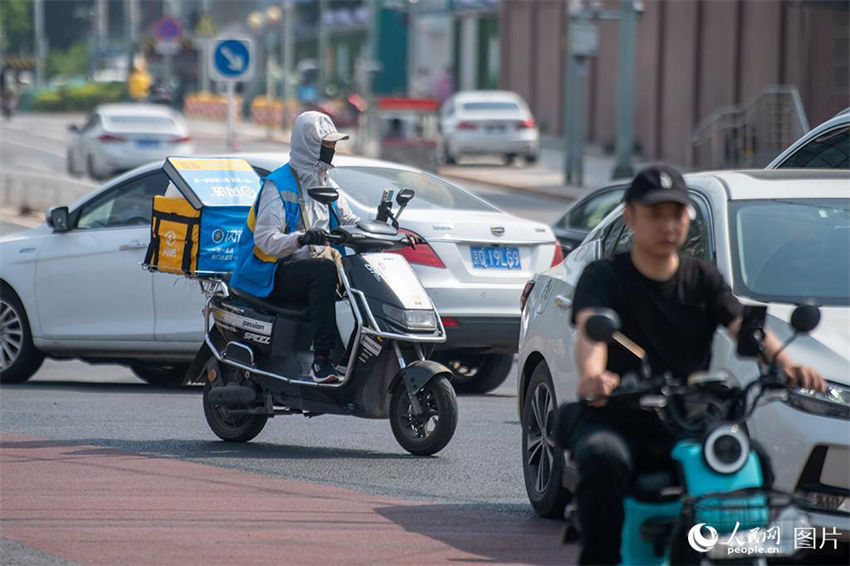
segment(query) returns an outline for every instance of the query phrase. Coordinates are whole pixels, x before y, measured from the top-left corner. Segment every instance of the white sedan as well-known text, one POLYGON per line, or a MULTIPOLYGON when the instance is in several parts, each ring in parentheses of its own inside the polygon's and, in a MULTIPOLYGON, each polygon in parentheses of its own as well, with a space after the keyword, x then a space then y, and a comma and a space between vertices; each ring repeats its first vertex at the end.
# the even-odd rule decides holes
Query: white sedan
POLYGON ((522 97, 515 93, 506 91, 462 91, 449 98, 440 109, 439 120, 439 134, 437 148, 437 159, 451 165, 464 155, 498 154, 508 163, 515 158, 522 157, 528 163, 536 162, 539 154, 539 131, 534 117, 522 97))
POLYGON ((181 115, 168 107, 150 104, 122 103, 97 106, 87 117, 83 126, 69 125, 71 136, 67 151, 67 169, 72 176, 86 174, 94 179, 102 179, 158 159, 164 159, 170 155, 190 155, 193 149, 187 126, 181 115))
MULTIPOLYGON (((196 282, 172 275, 146 272, 140 268, 149 239, 152 196, 164 194, 168 182, 158 163, 152 163, 116 178, 69 208, 68 227, 45 225, 0 240, 0 378, 4 382, 26 381, 38 368, 44 356, 69 357, 126 363, 145 380, 161 383, 180 382, 203 337, 202 296, 196 282)), ((358 216, 372 219, 385 188, 412 188, 417 194, 403 214, 401 227, 424 238, 425 242, 402 252, 413 266, 441 314, 449 339, 437 354, 457 371, 456 388, 480 393, 497 387, 510 373, 519 333, 519 298, 522 287, 531 275, 561 261, 562 257, 550 227, 506 214, 474 195, 438 177, 402 165, 338 155, 332 174, 358 216)), ((262 176, 281 165, 286 156, 278 154, 243 155, 262 176)))
MULTIPOLYGON (((784 341, 792 333, 787 323, 794 304, 813 300, 822 307, 821 325, 809 336, 800 337, 788 347, 793 359, 817 369, 829 381, 830 393, 823 395, 796 390, 786 402, 767 405, 757 410, 749 423, 752 434, 770 451, 776 476, 775 487, 808 498, 816 525, 850 531, 850 425, 850 200, 848 194, 849 172, 784 170, 687 174, 695 217, 683 251, 714 263, 743 302, 768 305, 768 327, 784 341)), ((630 249, 631 233, 625 225, 621 205, 609 214, 561 265, 535 276, 525 290, 519 350, 518 400, 523 430, 522 458, 528 496, 535 510, 543 516, 561 516, 575 486, 575 472, 550 442, 551 424, 556 406, 576 400, 577 376, 574 359, 576 332, 570 321, 572 293, 585 266, 594 260, 630 249)), ((724 328, 715 334, 711 369, 727 369, 744 385, 758 375, 756 362, 736 356, 734 342, 724 328)))

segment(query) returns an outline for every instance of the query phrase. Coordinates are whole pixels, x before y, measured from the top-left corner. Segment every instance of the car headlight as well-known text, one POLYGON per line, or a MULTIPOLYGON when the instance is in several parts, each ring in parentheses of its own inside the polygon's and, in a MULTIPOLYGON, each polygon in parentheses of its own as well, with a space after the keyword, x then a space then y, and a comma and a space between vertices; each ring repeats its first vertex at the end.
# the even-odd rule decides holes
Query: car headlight
POLYGON ((733 474, 742 468, 748 459, 750 451, 750 445, 749 438, 740 425, 733 423, 727 423, 715 427, 708 435, 703 445, 703 454, 706 462, 713 471, 722 474, 733 474))
POLYGON ((436 316, 433 310, 416 310, 400 309, 384 303, 383 308, 384 314, 392 321, 410 330, 436 330, 437 326, 436 316))
POLYGON ((806 412, 822 416, 850 420, 850 387, 833 382, 827 381, 828 389, 823 393, 807 389, 790 389, 786 403, 793 407, 806 412))

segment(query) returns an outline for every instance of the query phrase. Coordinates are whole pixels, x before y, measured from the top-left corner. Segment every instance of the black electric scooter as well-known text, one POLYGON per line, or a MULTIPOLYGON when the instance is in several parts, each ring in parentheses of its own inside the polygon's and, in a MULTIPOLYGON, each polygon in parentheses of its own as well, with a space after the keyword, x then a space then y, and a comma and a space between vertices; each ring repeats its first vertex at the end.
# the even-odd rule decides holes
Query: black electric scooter
MULTIPOLYGON (((457 424, 457 399, 449 381, 451 370, 427 358, 432 345, 446 341, 445 330, 430 298, 403 255, 385 252, 416 243, 398 230, 398 218, 415 192, 403 188, 397 195, 398 212, 393 216, 391 194, 386 190, 375 220, 332 229, 328 241, 350 248, 354 253, 343 257, 339 274, 342 295, 337 303, 337 322, 343 332, 335 358, 344 377, 339 383, 315 383, 310 376, 312 357, 308 309, 304 306, 282 307, 232 289, 224 278, 210 278, 201 283, 207 298, 205 309, 206 339, 189 370, 189 380, 205 382, 203 397, 205 416, 212 431, 224 441, 247 442, 261 432, 270 416, 298 414, 310 417, 328 413, 375 419, 389 419, 394 436, 403 448, 414 455, 432 455, 445 447, 452 438, 457 424)), ((335 188, 315 188, 308 191, 311 197, 327 206, 331 215, 338 194, 335 188)))

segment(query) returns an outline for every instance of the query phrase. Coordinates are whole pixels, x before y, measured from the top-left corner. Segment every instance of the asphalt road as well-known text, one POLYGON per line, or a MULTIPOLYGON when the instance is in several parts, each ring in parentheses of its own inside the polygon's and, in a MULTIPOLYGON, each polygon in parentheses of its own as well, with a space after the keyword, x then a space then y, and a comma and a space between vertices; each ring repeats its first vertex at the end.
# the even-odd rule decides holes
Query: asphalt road
MULTIPOLYGON (((199 387, 155 388, 142 383, 126 367, 49 360, 28 384, 3 387, 0 393, 0 485, 4 485, 0 529, 0 562, 7 564, 111 563, 117 559, 148 563, 150 548, 170 549, 168 536, 150 532, 132 510, 143 508, 145 499, 106 513, 113 520, 97 523, 99 506, 122 501, 139 487, 121 487, 126 482, 152 482, 168 491, 168 478, 226 470, 234 485, 290 490, 313 497, 305 507, 311 510, 330 497, 352 506, 365 498, 382 498, 380 506, 356 512, 365 514, 353 533, 337 533, 332 526, 327 537, 344 536, 360 540, 339 552, 356 550, 357 561, 427 563, 446 561, 491 561, 505 563, 567 563, 575 561, 575 547, 558 546, 559 523, 535 518, 526 500, 520 460, 520 428, 517 418, 514 373, 495 393, 459 398, 459 424, 451 444, 434 458, 413 458, 396 444, 387 421, 370 421, 344 417, 275 417, 255 440, 242 446, 219 442, 205 423, 199 387), (65 482, 91 497, 68 502, 58 496, 65 482), (382 541, 396 536, 415 554, 398 555, 382 541), (107 540, 127 542, 126 554, 113 554, 107 540), (93 485, 81 478, 64 479, 76 469, 87 469, 93 485), (123 470, 127 458, 128 475, 106 476, 107 471, 123 470), (148 548, 131 549, 130 541, 145 541, 148 548), (201 467, 174 470, 168 466, 191 465, 201 467), (112 531, 117 516, 124 530, 112 531), (101 486, 107 496, 104 503, 97 496, 101 486), (19 492, 22 482, 34 493, 19 492)), ((0 127, 3 166, 63 173, 69 116, 20 116, 0 127)), ((565 206, 562 202, 481 184, 463 183, 467 187, 507 212, 550 223, 565 206)), ((282 527, 273 542, 285 548, 300 548, 300 562, 339 560, 343 557, 307 532, 301 541, 290 540, 297 531, 282 527)), ((214 563, 245 542, 228 522, 229 508, 218 516, 203 512, 223 554, 203 558, 214 563)), ((193 132, 199 154, 224 151, 219 137, 193 132)), ((206 535, 183 530, 183 523, 165 531, 182 533, 195 553, 206 535)), ((18 232, 24 224, 8 217, 0 221, 0 235, 18 232)), ((241 150, 267 150, 273 145, 263 140, 243 140, 241 150)), ((186 559, 163 549, 156 564, 186 559)), ((149 510, 158 521, 165 521, 162 505, 149 510)), ((173 504, 188 513, 194 502, 179 500, 173 504)), ((264 551, 250 561, 261 563, 275 557, 264 551)), ((190 554, 189 562, 201 562, 201 554, 190 554)), ((190 497, 176 486, 177 497, 190 497)), ((230 505, 253 501, 246 496, 230 505)))

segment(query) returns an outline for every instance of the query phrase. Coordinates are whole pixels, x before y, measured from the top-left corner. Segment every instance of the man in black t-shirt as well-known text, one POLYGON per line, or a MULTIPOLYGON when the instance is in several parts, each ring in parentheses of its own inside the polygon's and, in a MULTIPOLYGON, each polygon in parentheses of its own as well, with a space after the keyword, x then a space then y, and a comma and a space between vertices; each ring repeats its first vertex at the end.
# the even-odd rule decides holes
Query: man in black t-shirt
MULTIPOLYGON (((714 329, 724 325, 735 339, 741 324, 741 306, 716 268, 707 262, 678 254, 690 226, 689 203, 685 181, 675 168, 654 165, 638 173, 625 193, 625 221, 633 233, 632 250, 587 265, 577 285, 573 302, 573 322, 580 330, 576 354, 580 398, 590 400, 591 408, 582 414, 575 432, 572 455, 581 475, 576 494, 582 531, 581 564, 617 564, 620 560, 621 533, 624 516, 622 500, 634 472, 672 467, 669 453, 675 441, 652 412, 608 406, 605 399, 619 384, 621 375, 640 369, 639 359, 619 346, 590 341, 584 334, 584 324, 596 308, 611 308, 622 318, 621 332, 645 349, 654 374, 670 372, 679 379, 709 367, 714 329)), ((790 381, 802 387, 825 391, 825 380, 814 370, 795 364, 784 351, 776 359, 779 368, 786 373, 790 381)), ((764 345, 764 357, 771 359, 782 345, 768 330, 764 345)))

